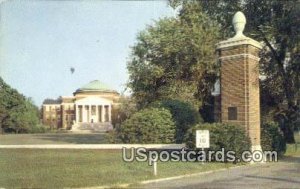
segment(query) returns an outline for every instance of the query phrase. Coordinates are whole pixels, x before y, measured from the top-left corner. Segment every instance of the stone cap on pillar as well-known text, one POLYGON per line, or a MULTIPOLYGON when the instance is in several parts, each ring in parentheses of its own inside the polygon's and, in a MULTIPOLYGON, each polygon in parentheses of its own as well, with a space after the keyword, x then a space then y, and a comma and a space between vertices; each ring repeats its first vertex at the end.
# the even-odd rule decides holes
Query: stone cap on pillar
POLYGON ((245 36, 243 33, 245 26, 246 22, 246 18, 244 14, 240 11, 239 11, 237 12, 236 12, 233 18, 232 23, 234 27, 234 29, 236 33, 234 37, 230 38, 227 40, 219 42, 216 46, 217 46, 216 49, 219 49, 233 46, 242 45, 251 45, 260 49, 262 48, 262 44, 255 40, 245 36))

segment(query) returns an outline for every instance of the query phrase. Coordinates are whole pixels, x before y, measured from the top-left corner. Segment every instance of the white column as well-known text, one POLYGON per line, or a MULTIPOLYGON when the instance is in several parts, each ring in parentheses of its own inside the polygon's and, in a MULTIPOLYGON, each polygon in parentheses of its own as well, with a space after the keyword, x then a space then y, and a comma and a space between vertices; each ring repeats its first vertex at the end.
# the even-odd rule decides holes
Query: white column
POLYGON ((87 106, 83 105, 83 122, 87 122, 87 112, 86 107, 87 106))
POLYGON ((75 105, 75 110, 76 108, 75 114, 75 118, 77 124, 79 121, 79 110, 78 105, 75 105))
POLYGON ((84 111, 85 113, 85 108, 83 104, 82 107, 81 113, 82 117, 82 121, 83 123, 85 121, 85 117, 83 116, 85 116, 84 111))
POLYGON ((79 112, 81 117, 81 122, 83 122, 83 106, 81 104, 81 111, 79 112))
POLYGON ((101 105, 101 118, 102 116, 101 121, 104 122, 105 120, 105 115, 104 117, 105 113, 104 105, 101 105))
POLYGON ((111 108, 112 110, 111 105, 109 105, 108 108, 108 115, 109 113, 108 117, 110 123, 111 121, 111 108))
POLYGON ((98 116, 98 105, 95 105, 95 117, 94 115, 95 119, 94 122, 97 123, 99 119, 98 116))
POLYGON ((88 115, 89 118, 88 122, 91 123, 91 105, 89 105, 89 117, 88 115))

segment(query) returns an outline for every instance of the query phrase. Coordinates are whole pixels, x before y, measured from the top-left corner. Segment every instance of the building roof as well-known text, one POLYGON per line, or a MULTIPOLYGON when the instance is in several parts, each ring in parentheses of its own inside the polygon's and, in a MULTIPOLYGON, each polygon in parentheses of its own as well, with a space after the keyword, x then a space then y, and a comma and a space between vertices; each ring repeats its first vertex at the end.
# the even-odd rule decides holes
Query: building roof
POLYGON ((92 81, 87 84, 76 90, 76 92, 87 92, 91 91, 102 92, 117 92, 105 84, 97 80, 93 80, 95 81, 92 81))
POLYGON ((43 103, 44 105, 57 104, 61 104, 62 100, 61 102, 61 98, 55 99, 50 99, 48 98, 44 100, 43 103))
POLYGON ((62 103, 73 103, 75 98, 73 97, 75 96, 63 96, 61 97, 62 103))

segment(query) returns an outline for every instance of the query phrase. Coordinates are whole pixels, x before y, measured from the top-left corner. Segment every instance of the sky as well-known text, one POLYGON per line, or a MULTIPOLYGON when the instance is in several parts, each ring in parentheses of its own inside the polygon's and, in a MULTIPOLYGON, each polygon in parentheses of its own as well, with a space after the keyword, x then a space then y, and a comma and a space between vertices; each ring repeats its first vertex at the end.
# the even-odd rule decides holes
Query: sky
POLYGON ((24 95, 32 98, 35 104, 40 106, 45 98, 56 98, 60 96, 71 96, 75 90, 93 80, 99 80, 121 93, 124 91, 128 76, 126 64, 130 57, 131 47, 135 44, 137 34, 157 19, 167 16, 174 16, 175 12, 168 6, 166 1, 74 1, 49 1, 34 1, 16 0, 4 1, 0 0, 0 75, 4 81, 24 95), (70 67, 76 68, 72 75, 70 67))

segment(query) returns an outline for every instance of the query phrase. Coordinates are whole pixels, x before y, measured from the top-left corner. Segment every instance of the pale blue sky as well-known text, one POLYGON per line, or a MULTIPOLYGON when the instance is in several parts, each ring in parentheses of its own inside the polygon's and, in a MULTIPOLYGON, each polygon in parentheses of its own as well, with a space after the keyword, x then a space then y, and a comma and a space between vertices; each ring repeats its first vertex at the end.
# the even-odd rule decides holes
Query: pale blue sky
POLYGON ((124 91, 124 85, 128 78, 126 67, 126 62, 130 54, 130 46, 134 45, 137 33, 142 30, 149 24, 161 17, 170 16, 174 16, 174 11, 168 6, 166 1, 72 1, 24 1, 10 0, 1 4, 0 11, 0 76, 10 85, 28 97, 32 97, 36 105, 40 105, 46 97, 55 98, 61 95, 66 96, 71 95, 76 89, 92 80, 100 80, 120 92, 124 91), (76 68, 74 74, 71 74, 70 67, 76 68))

